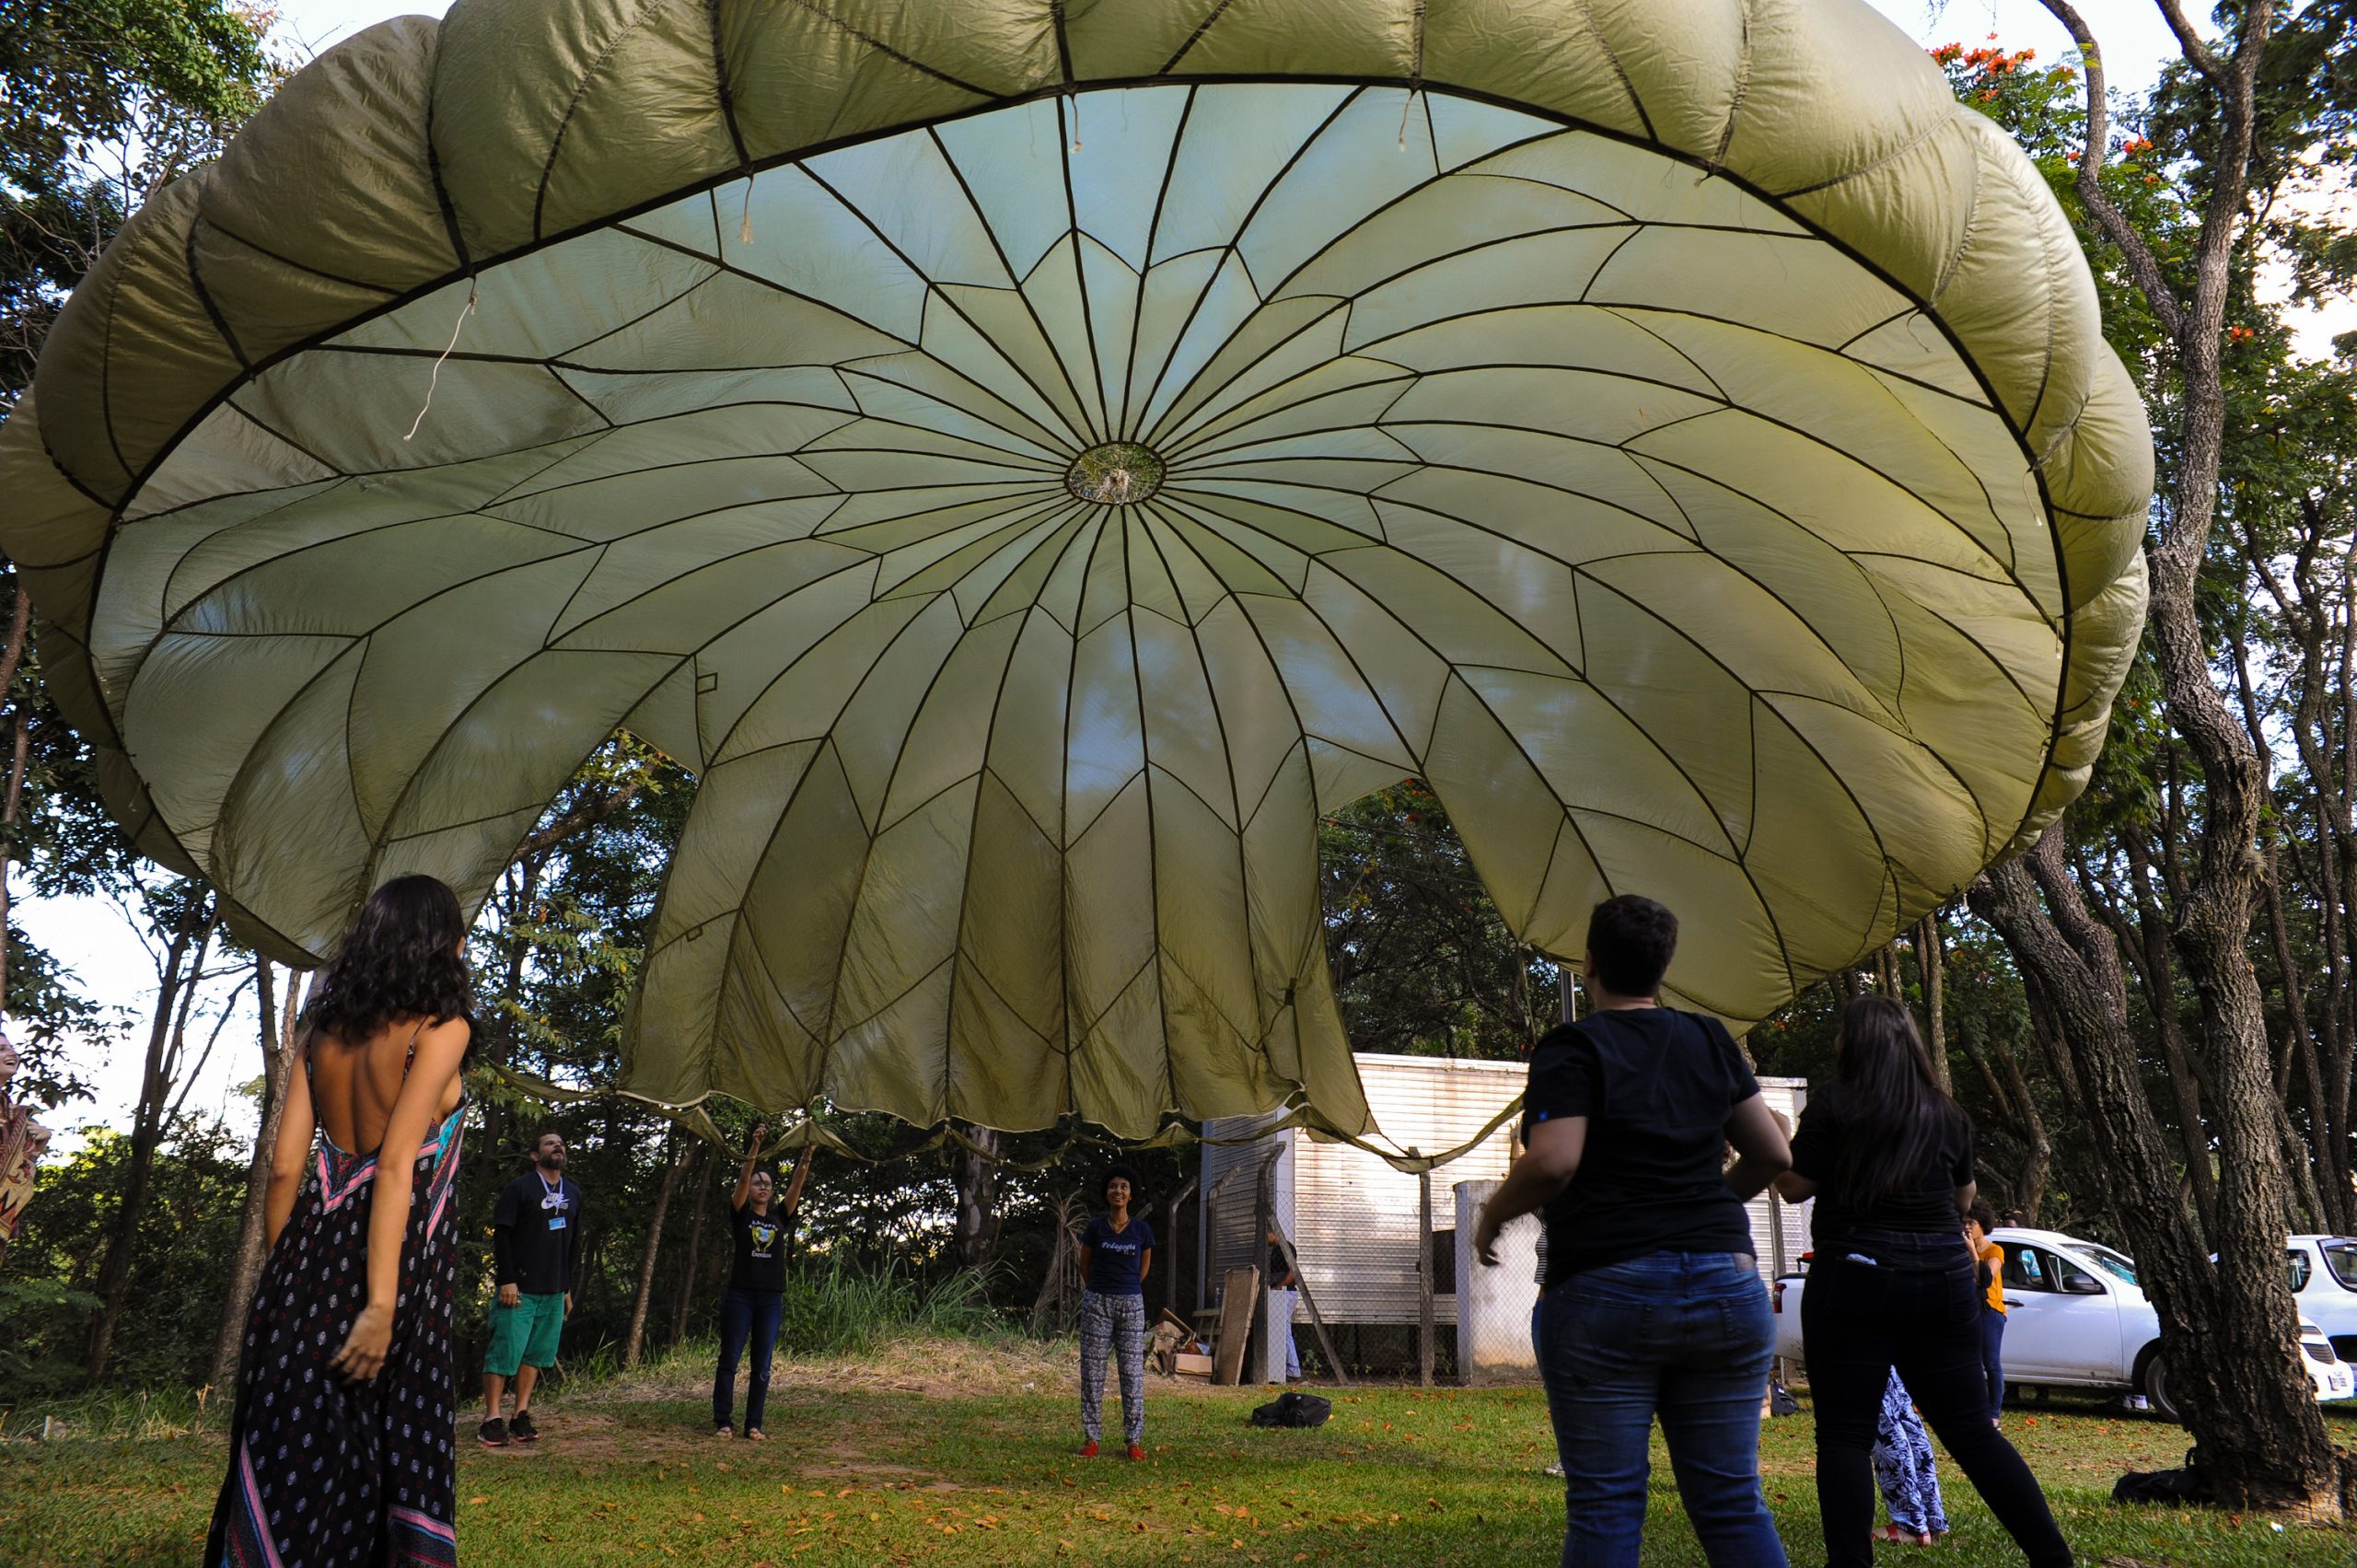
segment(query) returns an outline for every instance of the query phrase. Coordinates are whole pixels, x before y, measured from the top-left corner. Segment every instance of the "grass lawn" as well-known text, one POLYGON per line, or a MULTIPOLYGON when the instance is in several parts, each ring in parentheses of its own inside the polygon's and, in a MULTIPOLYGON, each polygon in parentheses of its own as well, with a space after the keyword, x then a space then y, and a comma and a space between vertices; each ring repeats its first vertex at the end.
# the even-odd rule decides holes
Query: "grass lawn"
MULTIPOLYGON (((1264 1392, 1149 1382, 1148 1463, 1077 1458, 1072 1351, 921 1341, 856 1361, 783 1364, 772 1388, 767 1446, 712 1439, 696 1362, 684 1359, 535 1407, 545 1435, 538 1445, 493 1451, 465 1444, 459 1481, 461 1550, 475 1563, 945 1564, 1552 1562, 1563 1517, 1560 1485, 1538 1473, 1552 1451, 1538 1390, 1333 1389, 1335 1420, 1317 1432, 1256 1431, 1244 1419, 1264 1392)), ((219 1434, 68 1434, 46 1442, 0 1441, 0 1562, 17 1568, 195 1563, 226 1450, 219 1434)), ((2247 1563, 2344 1568, 2357 1558, 2357 1536, 2215 1514, 2113 1507, 2107 1493, 2119 1472, 2179 1463, 2186 1439, 2177 1428, 2087 1403, 2013 1413, 2008 1429, 2039 1475, 2083 1562, 2118 1555, 2177 1568, 2247 1563)), ((1820 1562, 1808 1416, 1771 1422, 1762 1446, 1768 1493, 1794 1564, 1820 1562)), ((2021 1561, 1968 1488, 1944 1464, 1954 1535, 1927 1554, 1887 1545, 1884 1559, 1949 1568, 2021 1561)), ((1658 1450, 1644 1562, 1700 1564, 1658 1450)), ((2328 1417, 2341 1440, 2357 1444, 2357 1412, 2328 1417)))

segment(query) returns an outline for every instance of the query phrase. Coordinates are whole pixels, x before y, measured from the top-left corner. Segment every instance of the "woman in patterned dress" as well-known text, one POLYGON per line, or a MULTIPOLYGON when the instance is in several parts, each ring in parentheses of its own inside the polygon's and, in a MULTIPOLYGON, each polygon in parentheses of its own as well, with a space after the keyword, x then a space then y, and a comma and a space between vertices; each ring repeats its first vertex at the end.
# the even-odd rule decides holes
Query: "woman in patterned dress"
POLYGON ((1891 1522, 1876 1533, 1878 1539, 1928 1547, 1948 1532, 1934 1458, 1926 1430, 1895 1369, 1886 1386, 1872 1457, 1873 1467, 1891 1522))
POLYGON ((216 1504, 205 1560, 208 1568, 320 1568, 456 1564, 453 1432, 457 1407, 452 1328, 458 1236, 453 1193, 464 1100, 459 1076, 472 1032, 464 917, 452 889, 434 878, 413 875, 378 888, 348 932, 311 1007, 278 1128, 268 1199, 269 1251, 244 1335, 228 1471, 216 1504))

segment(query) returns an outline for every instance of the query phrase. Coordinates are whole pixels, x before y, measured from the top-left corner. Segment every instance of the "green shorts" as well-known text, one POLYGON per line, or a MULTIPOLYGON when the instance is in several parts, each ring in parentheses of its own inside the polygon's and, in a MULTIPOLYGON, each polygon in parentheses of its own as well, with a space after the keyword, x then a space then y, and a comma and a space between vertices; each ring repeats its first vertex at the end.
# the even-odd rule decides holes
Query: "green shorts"
POLYGON ((564 1315, 564 1298, 562 1293, 545 1295, 521 1294, 518 1305, 511 1307, 493 1303, 489 1318, 489 1340, 484 1366, 486 1374, 513 1377, 524 1363, 543 1370, 555 1364, 564 1315))

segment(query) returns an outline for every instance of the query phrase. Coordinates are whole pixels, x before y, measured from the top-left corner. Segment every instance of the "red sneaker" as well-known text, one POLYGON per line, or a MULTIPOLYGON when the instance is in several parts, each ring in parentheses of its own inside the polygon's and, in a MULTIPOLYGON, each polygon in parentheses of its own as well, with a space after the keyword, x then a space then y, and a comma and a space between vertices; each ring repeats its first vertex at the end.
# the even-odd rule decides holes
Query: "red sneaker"
POLYGON ((1079 1451, 1079 1457, 1086 1458, 1093 1458, 1097 1456, 1099 1452, 1099 1444, 1094 1439, 1086 1442, 1079 1451))
POLYGON ((1132 1461, 1143 1461, 1146 1457, 1145 1452, 1140 1445, 1133 1443, 1127 1446, 1126 1458, 1132 1461))

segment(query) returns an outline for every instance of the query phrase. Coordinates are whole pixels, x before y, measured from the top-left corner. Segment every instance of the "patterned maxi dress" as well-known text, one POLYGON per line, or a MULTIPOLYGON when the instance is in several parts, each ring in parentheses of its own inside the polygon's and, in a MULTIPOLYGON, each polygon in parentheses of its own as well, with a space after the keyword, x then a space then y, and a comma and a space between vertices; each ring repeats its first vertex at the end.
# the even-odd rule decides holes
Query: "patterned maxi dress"
POLYGON ((1925 1429, 1901 1380, 1893 1370, 1886 1387, 1872 1458, 1879 1487, 1893 1525, 1909 1535, 1944 1535, 1950 1527, 1945 1514, 1934 1457, 1925 1429))
POLYGON ((216 1504, 204 1561, 206 1568, 406 1568, 456 1564, 454 1434, 457 1407, 452 1330, 458 1236, 454 1192, 464 1101, 419 1148, 391 1340, 382 1369, 371 1383, 355 1383, 329 1369, 366 1295, 366 1255, 377 1160, 343 1152, 321 1131, 314 1170, 261 1275, 244 1339, 228 1471, 216 1504))

